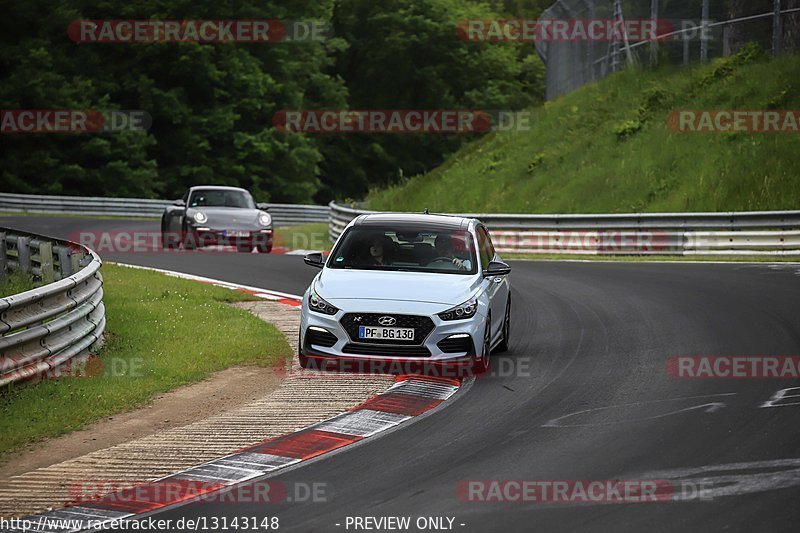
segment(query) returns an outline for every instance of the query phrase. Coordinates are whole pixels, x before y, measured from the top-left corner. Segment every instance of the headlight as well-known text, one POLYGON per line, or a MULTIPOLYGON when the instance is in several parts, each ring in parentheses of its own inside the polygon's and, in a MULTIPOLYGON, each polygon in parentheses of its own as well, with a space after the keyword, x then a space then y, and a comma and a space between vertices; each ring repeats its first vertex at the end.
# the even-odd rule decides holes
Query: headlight
POLYGON ((337 308, 324 300, 313 290, 309 294, 308 300, 308 304, 310 309, 314 311, 329 315, 334 315, 338 312, 338 308, 337 308))
POLYGON ((193 219, 198 223, 203 224, 207 222, 208 218, 203 212, 199 211, 198 211, 193 215, 193 219))
POLYGON ((473 297, 467 301, 444 312, 437 314, 441 319, 447 321, 465 319, 473 317, 477 310, 478 305, 477 298, 473 297))
POLYGON ((272 220, 271 216, 269 214, 265 213, 261 213, 258 218, 259 222, 262 226, 268 226, 271 224, 272 220))

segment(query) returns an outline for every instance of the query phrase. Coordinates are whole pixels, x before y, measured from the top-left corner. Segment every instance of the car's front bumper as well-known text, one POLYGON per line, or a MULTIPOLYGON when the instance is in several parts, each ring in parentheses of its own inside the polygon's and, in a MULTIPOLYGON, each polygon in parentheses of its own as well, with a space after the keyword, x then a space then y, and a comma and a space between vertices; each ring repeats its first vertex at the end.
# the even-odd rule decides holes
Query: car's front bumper
POLYGON ((187 229, 191 236, 199 246, 229 245, 234 246, 241 244, 249 244, 255 246, 271 246, 273 242, 273 228, 261 228, 257 229, 249 228, 228 228, 224 229, 201 226, 194 226, 187 229), (231 236, 230 232, 238 232, 231 236))
MULTIPOLYGON (((441 305, 412 302, 393 302, 387 307, 385 302, 378 303, 370 300, 358 300, 348 304, 349 310, 340 310, 334 315, 326 315, 309 310, 305 302, 302 311, 299 354, 312 366, 334 370, 368 373, 427 373, 443 375, 443 371, 459 372, 463 369, 471 369, 476 360, 484 356, 481 352, 486 322, 485 316, 480 312, 468 320, 444 321, 436 315, 447 308, 441 305), (354 338, 353 331, 349 333, 342 322, 345 315, 368 315, 383 314, 396 317, 401 315, 430 318, 434 327, 424 338, 413 344, 372 343, 354 338), (322 330, 336 339, 331 346, 332 337, 321 334, 322 330), (329 340, 324 343, 318 343, 321 337, 329 340), (452 351, 454 346, 461 346, 458 351, 452 351)), ((330 302, 338 306, 342 302, 330 302)))

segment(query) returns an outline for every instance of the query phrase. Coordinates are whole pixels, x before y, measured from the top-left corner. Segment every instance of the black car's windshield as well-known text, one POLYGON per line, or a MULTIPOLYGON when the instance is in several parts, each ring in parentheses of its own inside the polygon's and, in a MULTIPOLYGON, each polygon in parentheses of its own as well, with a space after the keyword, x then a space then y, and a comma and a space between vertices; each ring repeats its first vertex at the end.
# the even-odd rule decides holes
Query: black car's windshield
POLYGON ((193 191, 189 199, 188 206, 193 208, 200 207, 217 207, 246 208, 251 209, 255 208, 253 201, 249 194, 243 191, 219 189, 199 189, 193 191))
POLYGON ((331 269, 392 270, 461 274, 475 274, 477 270, 477 262, 475 258, 475 248, 472 236, 468 231, 445 229, 438 230, 407 228, 397 229, 370 227, 353 227, 348 230, 331 254, 328 265, 331 269))

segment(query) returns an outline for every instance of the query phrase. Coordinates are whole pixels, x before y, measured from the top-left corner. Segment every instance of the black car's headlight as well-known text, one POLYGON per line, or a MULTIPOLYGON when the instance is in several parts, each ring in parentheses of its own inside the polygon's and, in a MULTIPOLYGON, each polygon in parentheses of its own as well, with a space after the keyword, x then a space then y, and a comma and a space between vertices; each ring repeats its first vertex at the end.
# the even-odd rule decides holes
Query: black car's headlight
POLYGON ((205 224, 208 220, 208 218, 206 214, 205 214, 201 211, 196 211, 193 215, 193 217, 194 221, 200 224, 205 224))
POLYGON ((308 302, 310 310, 329 315, 334 315, 338 312, 338 308, 332 305, 323 299, 313 290, 309 293, 308 302))
POLYGON ((271 225, 272 221, 271 215, 267 213, 260 213, 258 217, 258 221, 262 226, 266 227, 271 225))
POLYGON ((477 311, 478 303, 477 298, 473 297, 465 302, 446 311, 438 314, 441 319, 447 321, 465 319, 473 317, 477 311))

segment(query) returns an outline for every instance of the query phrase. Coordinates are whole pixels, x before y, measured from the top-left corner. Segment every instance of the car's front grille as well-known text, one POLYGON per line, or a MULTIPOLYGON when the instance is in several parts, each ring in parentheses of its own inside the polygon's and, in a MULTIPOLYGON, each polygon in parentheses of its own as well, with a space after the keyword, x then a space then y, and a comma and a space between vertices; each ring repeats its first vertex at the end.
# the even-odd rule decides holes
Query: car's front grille
POLYGON ((473 345, 471 336, 467 335, 462 337, 449 337, 439 342, 437 345, 444 353, 458 353, 465 352, 469 353, 473 352, 473 345))
POLYGON ((335 335, 327 331, 320 331, 310 328, 306 331, 306 345, 315 345, 325 347, 331 347, 335 345, 338 339, 335 335))
POLYGON ((390 346, 383 346, 367 345, 350 343, 345 345, 342 352, 349 354, 396 357, 419 358, 431 357, 430 351, 425 346, 400 346, 396 345, 390 346))
POLYGON ((435 327, 430 317, 425 316, 378 313, 347 313, 342 318, 340 322, 352 341, 356 343, 383 344, 402 345, 406 346, 421 345, 425 339, 435 327), (383 317, 392 317, 396 322, 389 327, 414 328, 414 340, 380 339, 359 339, 359 326, 368 326, 385 327, 378 321, 383 317))

